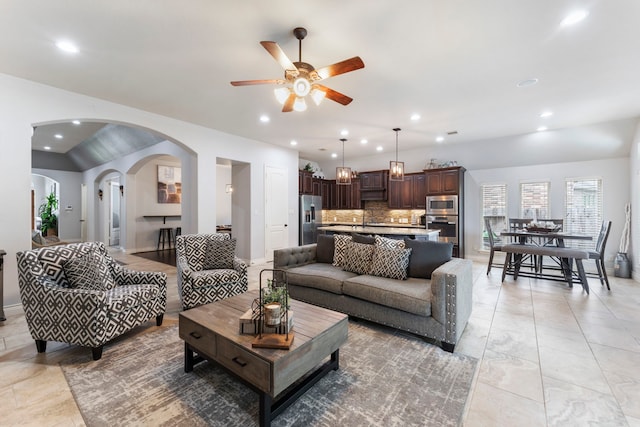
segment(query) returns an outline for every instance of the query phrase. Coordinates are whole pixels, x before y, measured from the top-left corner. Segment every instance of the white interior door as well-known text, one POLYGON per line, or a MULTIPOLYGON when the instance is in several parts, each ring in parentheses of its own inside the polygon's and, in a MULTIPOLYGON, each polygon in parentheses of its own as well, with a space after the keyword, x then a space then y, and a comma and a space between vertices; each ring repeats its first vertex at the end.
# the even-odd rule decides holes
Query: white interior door
POLYGON ((120 228, 121 208, 119 186, 119 181, 109 181, 110 195, 109 194, 110 201, 110 210, 108 218, 109 224, 109 246, 118 246, 120 243, 120 228))
POLYGON ((81 210, 80 219, 81 225, 80 223, 81 233, 81 241, 86 243, 87 239, 87 188, 86 184, 81 184, 81 210))
POLYGON ((288 243, 288 199, 287 170, 275 167, 267 166, 265 170, 265 241, 265 258, 267 262, 273 261, 273 250, 287 247, 288 243))

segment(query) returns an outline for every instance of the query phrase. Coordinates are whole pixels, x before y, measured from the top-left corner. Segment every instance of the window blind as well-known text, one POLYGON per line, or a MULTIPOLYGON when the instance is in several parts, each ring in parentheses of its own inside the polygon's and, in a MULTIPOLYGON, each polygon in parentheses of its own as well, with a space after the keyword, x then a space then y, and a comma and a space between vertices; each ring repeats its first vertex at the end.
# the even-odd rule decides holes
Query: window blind
POLYGON ((481 248, 486 250, 490 250, 484 219, 489 217, 492 230, 496 236, 496 241, 500 243, 499 233, 507 229, 507 221, 506 217, 507 209, 507 199, 506 201, 507 188, 506 184, 484 184, 481 186, 482 196, 482 231, 483 229, 481 248))
POLYGON ((521 211, 521 218, 544 219, 550 219, 549 200, 549 192, 550 182, 529 182, 529 183, 520 183, 521 211))
POLYGON ((596 239, 601 227, 603 215, 603 205, 602 180, 598 178, 591 179, 566 179, 565 210, 566 215, 565 228, 566 232, 586 234, 593 236, 595 240, 589 241, 566 241, 567 245, 588 249, 595 249, 596 239))

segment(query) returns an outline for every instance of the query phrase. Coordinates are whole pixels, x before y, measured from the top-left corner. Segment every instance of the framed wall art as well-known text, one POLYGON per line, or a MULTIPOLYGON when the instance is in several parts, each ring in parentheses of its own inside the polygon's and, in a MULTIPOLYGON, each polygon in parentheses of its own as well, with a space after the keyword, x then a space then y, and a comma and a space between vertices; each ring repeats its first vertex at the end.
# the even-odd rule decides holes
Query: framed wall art
POLYGON ((182 191, 181 184, 181 167, 166 166, 158 165, 158 180, 157 185, 158 199, 158 203, 181 203, 181 195, 182 191))

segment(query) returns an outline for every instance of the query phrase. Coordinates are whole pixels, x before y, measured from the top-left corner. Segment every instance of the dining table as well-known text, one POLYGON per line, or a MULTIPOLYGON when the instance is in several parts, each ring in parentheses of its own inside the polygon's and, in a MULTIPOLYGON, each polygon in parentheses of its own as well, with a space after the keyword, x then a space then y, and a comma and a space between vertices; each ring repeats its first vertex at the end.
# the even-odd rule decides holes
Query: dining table
MULTIPOLYGON (((589 234, 549 230, 548 231, 532 230, 522 229, 524 230, 504 231, 500 233, 504 245, 508 244, 513 245, 523 245, 518 263, 522 263, 522 254, 530 253, 532 262, 530 265, 533 271, 527 272, 515 271, 506 260, 503 275, 509 270, 514 273, 514 279, 518 275, 528 277, 541 278, 566 282, 571 286, 574 275, 573 266, 574 259, 569 257, 559 257, 548 255, 557 265, 545 266, 543 262, 543 257, 540 253, 539 247, 547 247, 566 248, 566 241, 570 240, 585 241, 590 241, 594 238, 589 234)), ((583 283, 583 285, 588 293, 588 284, 583 283)), ((578 277, 581 282, 585 280, 584 277, 578 277)))

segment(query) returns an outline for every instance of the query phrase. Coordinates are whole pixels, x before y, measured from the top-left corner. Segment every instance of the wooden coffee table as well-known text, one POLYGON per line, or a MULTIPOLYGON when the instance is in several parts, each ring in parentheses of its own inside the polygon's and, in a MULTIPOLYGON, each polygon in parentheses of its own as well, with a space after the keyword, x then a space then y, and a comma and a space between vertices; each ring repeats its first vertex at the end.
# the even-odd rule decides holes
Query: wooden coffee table
POLYGON ((348 319, 347 315, 291 299, 291 309, 294 314, 293 327, 295 338, 289 350, 251 348, 255 336, 239 334, 239 317, 251 307, 251 302, 259 295, 256 290, 236 296, 181 312, 179 316, 179 335, 185 342, 185 372, 191 372, 195 364, 206 359, 217 363, 242 380, 259 394, 260 406, 259 422, 261 426, 268 426, 272 420, 330 371, 339 369, 339 347, 348 340, 348 319))

